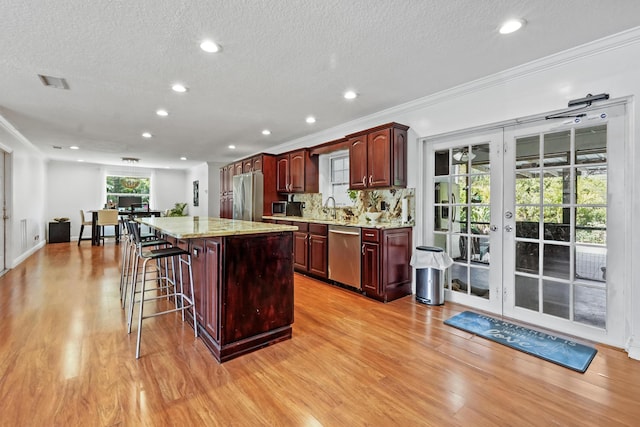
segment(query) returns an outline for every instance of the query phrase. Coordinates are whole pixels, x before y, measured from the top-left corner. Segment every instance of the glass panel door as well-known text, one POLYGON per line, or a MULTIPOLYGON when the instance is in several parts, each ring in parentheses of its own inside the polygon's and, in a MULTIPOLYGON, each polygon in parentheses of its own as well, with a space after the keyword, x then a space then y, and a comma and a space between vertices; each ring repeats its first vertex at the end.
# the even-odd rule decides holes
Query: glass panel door
POLYGON ((568 333, 585 336, 586 329, 605 331, 609 327, 607 308, 613 307, 608 299, 607 274, 608 257, 607 242, 608 220, 607 213, 609 186, 609 163, 610 135, 615 134, 608 112, 591 113, 587 120, 575 119, 559 125, 550 123, 507 130, 505 134, 505 191, 504 195, 505 217, 503 240, 505 250, 504 267, 504 315, 568 333))
POLYGON ((501 236, 491 231, 496 221, 500 223, 501 201, 501 161, 502 131, 495 133, 434 144, 433 158, 435 174, 433 178, 433 242, 435 246, 442 247, 454 261, 445 278, 445 288, 449 290, 447 298, 451 300, 480 307, 486 310, 498 312, 501 310, 501 236), (492 165, 497 162, 499 167, 495 170, 492 165))

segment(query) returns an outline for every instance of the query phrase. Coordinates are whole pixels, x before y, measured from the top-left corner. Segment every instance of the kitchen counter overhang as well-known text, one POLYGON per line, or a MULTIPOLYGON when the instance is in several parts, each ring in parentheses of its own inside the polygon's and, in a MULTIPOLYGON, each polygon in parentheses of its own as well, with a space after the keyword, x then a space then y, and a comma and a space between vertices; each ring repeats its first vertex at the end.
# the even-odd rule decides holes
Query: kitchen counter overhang
POLYGON ((204 217, 164 217, 160 218, 142 218, 137 221, 147 225, 164 234, 168 241, 191 252, 198 329, 200 337, 218 361, 223 362, 292 337, 294 303, 293 262, 293 232, 298 228, 293 226, 204 217))
POLYGON ((138 218, 137 221, 173 237, 186 239, 214 237, 246 235, 266 233, 276 233, 286 231, 296 231, 297 227, 295 226, 219 218, 190 216, 183 217, 160 217, 138 218))

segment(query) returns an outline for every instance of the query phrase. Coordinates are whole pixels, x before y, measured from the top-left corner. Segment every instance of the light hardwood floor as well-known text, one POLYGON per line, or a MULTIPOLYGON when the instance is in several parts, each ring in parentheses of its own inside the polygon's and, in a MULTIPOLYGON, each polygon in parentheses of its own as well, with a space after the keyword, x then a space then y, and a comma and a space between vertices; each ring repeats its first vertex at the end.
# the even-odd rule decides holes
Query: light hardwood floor
POLYGON ((192 330, 175 315, 162 316, 144 323, 141 359, 135 360, 135 334, 127 335, 118 292, 120 247, 110 242, 99 248, 85 242, 79 247, 73 243, 48 245, 0 279, 0 426, 162 426, 166 425, 277 426, 456 426, 530 425, 593 426, 640 425, 640 362, 629 359, 624 352, 603 346, 584 375, 443 325, 442 321, 466 308, 448 303, 441 307, 420 306, 410 296, 384 305, 342 289, 296 275, 294 338, 219 365, 200 341, 194 340, 192 330))

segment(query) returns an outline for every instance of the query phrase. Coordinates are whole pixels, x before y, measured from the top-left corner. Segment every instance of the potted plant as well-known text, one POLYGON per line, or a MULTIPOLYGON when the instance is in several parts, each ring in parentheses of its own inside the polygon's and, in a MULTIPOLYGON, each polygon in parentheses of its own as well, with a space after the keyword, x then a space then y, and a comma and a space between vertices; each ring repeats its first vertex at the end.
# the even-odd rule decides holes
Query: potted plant
POLYGON ((186 216, 186 212, 187 203, 175 203, 174 208, 170 210, 169 211, 167 215, 167 216, 171 217, 186 216))

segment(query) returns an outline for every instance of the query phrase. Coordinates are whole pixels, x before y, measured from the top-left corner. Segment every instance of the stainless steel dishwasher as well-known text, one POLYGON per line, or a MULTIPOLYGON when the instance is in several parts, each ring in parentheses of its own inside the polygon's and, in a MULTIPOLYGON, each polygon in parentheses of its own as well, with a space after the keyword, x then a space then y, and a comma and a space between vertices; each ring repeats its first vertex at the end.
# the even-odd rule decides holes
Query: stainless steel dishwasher
POLYGON ((361 229, 357 227, 329 225, 328 248, 328 261, 329 279, 340 283, 360 289, 361 287, 361 229))

